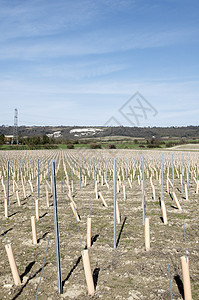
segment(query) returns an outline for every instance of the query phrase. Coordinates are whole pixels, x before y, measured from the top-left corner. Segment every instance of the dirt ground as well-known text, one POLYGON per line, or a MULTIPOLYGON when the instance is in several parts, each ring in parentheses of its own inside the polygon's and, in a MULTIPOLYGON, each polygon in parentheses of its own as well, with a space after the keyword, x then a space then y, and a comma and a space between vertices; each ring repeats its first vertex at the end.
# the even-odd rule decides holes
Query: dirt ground
MULTIPOLYGON (((23 198, 23 192, 20 179, 18 183, 21 206, 17 204, 16 194, 12 188, 12 181, 10 177, 10 194, 8 212, 8 219, 4 215, 4 190, 0 182, 0 219, 4 232, 0 231, 0 299, 35 299, 42 268, 47 242, 50 236, 49 245, 38 296, 41 300, 68 299, 126 299, 130 300, 139 299, 171 299, 168 269, 169 263, 170 269, 173 299, 183 299, 183 287, 180 257, 185 255, 185 248, 183 218, 183 213, 179 211, 167 190, 166 179, 166 170, 164 176, 163 195, 167 210, 168 226, 163 223, 159 198, 161 194, 160 182, 154 174, 153 179, 156 191, 156 200, 153 196, 150 180, 147 176, 147 169, 149 165, 160 167, 161 153, 152 151, 143 152, 146 160, 145 179, 145 216, 150 218, 150 229, 151 247, 150 251, 145 251, 142 200, 142 191, 138 181, 139 169, 142 152, 126 150, 116 151, 101 150, 89 151, 66 150, 61 152, 65 154, 66 167, 70 181, 72 177, 70 166, 74 160, 74 169, 78 170, 79 156, 83 161, 82 171, 87 177, 87 185, 81 184, 81 190, 78 177, 73 174, 74 186, 73 198, 77 206, 77 210, 81 219, 78 225, 71 209, 64 175, 63 190, 61 194, 60 168, 57 175, 57 191, 60 243, 61 265, 63 288, 63 295, 58 294, 53 208, 53 198, 49 188, 49 194, 50 208, 46 204, 45 180, 43 178, 40 187, 39 210, 40 219, 36 221, 38 244, 33 246, 30 218, 35 212, 34 204, 37 197, 36 178, 33 183, 34 193, 31 193, 29 182, 25 182, 27 197, 23 198), (113 213, 113 176, 110 172, 114 157, 120 158, 119 163, 121 180, 126 189, 126 197, 124 201, 122 185, 117 196, 121 217, 121 223, 117 225, 117 249, 113 250, 113 228, 114 224, 113 213), (89 251, 92 272, 96 291, 93 297, 88 296, 81 254, 81 249, 86 247, 86 229, 87 217, 91 214, 92 220, 92 246, 89 251), (105 169, 102 159, 107 158, 108 165, 107 180, 109 187, 99 182, 98 187, 107 203, 108 207, 103 206, 101 199, 96 197, 92 175, 87 176, 92 157, 96 158, 95 174, 104 173, 105 169), (6 242, 11 242, 22 283, 21 287, 15 287, 5 249, 6 242), (133 168, 132 159, 135 164, 136 171, 131 188, 128 181, 133 168), (124 171, 124 179, 122 175, 122 167, 124 171), (79 236, 78 227, 80 232, 81 242, 79 236)), ((184 210, 184 215, 186 239, 186 246, 190 267, 190 276, 193 300, 199 299, 199 222, 198 206, 199 194, 196 194, 196 185, 192 177, 193 170, 190 169, 189 201, 185 199, 181 192, 180 178, 175 174, 175 191, 179 201, 184 210)), ((59 160, 61 151, 52 151, 48 151, 12 152, 0 152, 1 168, 6 165, 6 159, 10 159, 10 165, 14 166, 14 159, 21 160, 25 157, 24 166, 30 169, 29 159, 34 157, 36 169, 36 159, 41 158, 45 167, 41 167, 41 174, 47 166, 47 160, 55 156, 59 160)), ((175 153, 176 166, 180 171, 180 160, 181 153, 175 153)), ((165 164, 171 161, 171 152, 165 152, 165 164)), ((185 153, 184 166, 187 166, 188 153, 185 153)), ((184 184, 187 179, 185 167, 184 184)), ((170 179, 172 173, 170 164, 170 179)))

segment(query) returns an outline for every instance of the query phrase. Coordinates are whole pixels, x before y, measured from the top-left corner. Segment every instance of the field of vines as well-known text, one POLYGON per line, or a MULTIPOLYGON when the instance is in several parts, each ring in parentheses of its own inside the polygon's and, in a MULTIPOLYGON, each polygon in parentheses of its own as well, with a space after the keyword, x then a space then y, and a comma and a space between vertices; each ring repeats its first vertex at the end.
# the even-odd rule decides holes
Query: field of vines
POLYGON ((106 299, 153 299, 186 299, 199 299, 199 195, 198 152, 166 151, 104 150, 75 150, 0 151, 0 299, 106 299), (89 261, 85 259, 84 253, 88 255, 89 261))

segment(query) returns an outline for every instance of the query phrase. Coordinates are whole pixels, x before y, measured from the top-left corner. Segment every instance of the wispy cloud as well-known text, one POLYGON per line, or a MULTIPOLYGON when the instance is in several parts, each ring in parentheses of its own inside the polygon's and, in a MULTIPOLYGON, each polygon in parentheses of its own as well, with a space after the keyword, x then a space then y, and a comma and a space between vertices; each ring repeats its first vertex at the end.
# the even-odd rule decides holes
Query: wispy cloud
POLYGON ((123 52, 135 49, 141 49, 161 47, 167 46, 178 43, 182 43, 188 36, 190 41, 194 41, 196 33, 198 34, 197 29, 184 31, 182 30, 172 31, 140 32, 135 33, 127 32, 119 32, 110 30, 105 32, 100 30, 64 38, 54 38, 53 40, 45 39, 17 41, 1 44, 0 53, 0 59, 19 59, 23 60, 56 57, 63 57, 79 55, 103 54, 110 53, 123 52))
POLYGON ((102 125, 113 112, 117 113, 120 106, 133 94, 138 90, 161 112, 155 121, 160 124, 168 122, 173 123, 181 118, 189 124, 191 120, 191 112, 196 111, 199 95, 199 84, 197 52, 198 43, 197 38, 199 31, 197 10, 190 6, 185 9, 178 0, 174 1, 117 0, 113 1, 109 0, 94 1, 88 0, 77 1, 71 0, 36 0, 24 1, 2 0, 0 12, 0 28, 2 33, 0 37, 0 98, 3 99, 1 119, 5 116, 10 116, 8 112, 16 105, 26 115, 31 112, 33 123, 44 122, 49 123, 49 117, 65 124, 66 111, 68 120, 90 120, 89 116, 98 121, 100 115, 102 125), (188 120, 184 119, 185 110, 189 111, 188 120))

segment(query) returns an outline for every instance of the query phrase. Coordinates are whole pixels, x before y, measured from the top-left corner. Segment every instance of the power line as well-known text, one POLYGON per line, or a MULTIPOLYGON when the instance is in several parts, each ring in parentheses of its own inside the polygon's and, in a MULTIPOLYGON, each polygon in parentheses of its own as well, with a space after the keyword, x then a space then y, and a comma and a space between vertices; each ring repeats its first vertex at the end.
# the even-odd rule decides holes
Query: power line
POLYGON ((14 114, 14 124, 13 131, 12 144, 16 144, 20 143, 18 141, 18 111, 15 107, 14 114))

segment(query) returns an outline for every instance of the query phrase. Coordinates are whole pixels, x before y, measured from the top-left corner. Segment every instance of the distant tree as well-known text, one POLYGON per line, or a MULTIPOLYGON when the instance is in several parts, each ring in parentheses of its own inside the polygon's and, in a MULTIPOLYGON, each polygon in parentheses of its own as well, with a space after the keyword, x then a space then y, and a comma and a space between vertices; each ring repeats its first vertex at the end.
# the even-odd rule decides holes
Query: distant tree
POLYGON ((68 144, 67 147, 67 149, 74 149, 74 145, 72 144, 68 144))
POLYGON ((31 139, 33 140, 31 141, 33 145, 40 145, 41 144, 41 140, 40 136, 35 136, 31 139))
POLYGON ((74 140, 73 143, 74 144, 79 144, 79 141, 78 140, 74 140))
POLYGON ((50 140, 48 136, 47 135, 43 135, 42 137, 42 141, 41 139, 42 144, 49 144, 50 140))
POLYGON ((115 144, 108 144, 107 147, 107 149, 116 149, 116 148, 115 144))
POLYGON ((2 134, 0 136, 0 143, 1 145, 4 144, 5 140, 5 136, 6 135, 2 134))
POLYGON ((101 149, 101 144, 93 143, 91 143, 90 146, 91 149, 101 149))

